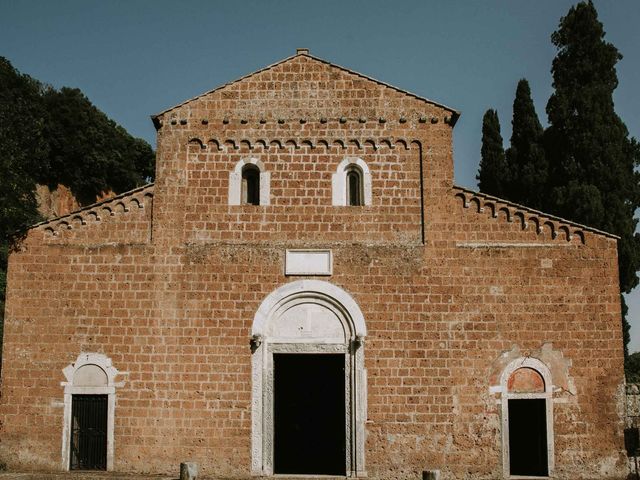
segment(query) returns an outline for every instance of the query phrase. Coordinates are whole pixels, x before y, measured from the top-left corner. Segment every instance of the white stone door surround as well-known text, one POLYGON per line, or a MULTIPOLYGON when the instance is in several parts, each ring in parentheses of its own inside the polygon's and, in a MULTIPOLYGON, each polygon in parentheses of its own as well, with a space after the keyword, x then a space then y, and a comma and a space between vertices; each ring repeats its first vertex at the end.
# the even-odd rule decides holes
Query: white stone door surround
POLYGON ((502 445, 503 478, 553 478, 555 461, 554 448, 553 393, 554 388, 550 368, 539 359, 531 357, 522 357, 512 360, 503 371, 500 380, 501 389, 502 445), (546 410, 547 460, 548 477, 523 477, 510 475, 509 428, 509 413, 508 404, 510 399, 544 399, 546 410), (508 382, 512 374, 520 369, 532 369, 542 377, 544 384, 543 392, 527 393, 514 393, 509 391, 508 382))
POLYGON ((120 372, 113 366, 110 358, 100 353, 81 353, 74 362, 63 369, 63 373, 67 381, 60 384, 64 387, 64 416, 63 420, 61 462, 62 470, 68 471, 70 466, 71 419, 73 395, 85 394, 96 395, 107 395, 107 444, 106 467, 107 471, 113 470, 114 458, 114 435, 115 401, 116 388, 123 385, 115 382, 115 378, 120 372))
POLYGON ((266 297, 255 314, 251 333, 252 353, 252 476, 273 475, 273 353, 343 353, 345 357, 345 369, 346 455, 345 462, 347 477, 366 477, 364 453, 366 410, 366 371, 364 367, 364 340, 366 333, 364 318, 358 305, 350 295, 340 288, 326 281, 306 279, 292 282, 280 287, 266 297))

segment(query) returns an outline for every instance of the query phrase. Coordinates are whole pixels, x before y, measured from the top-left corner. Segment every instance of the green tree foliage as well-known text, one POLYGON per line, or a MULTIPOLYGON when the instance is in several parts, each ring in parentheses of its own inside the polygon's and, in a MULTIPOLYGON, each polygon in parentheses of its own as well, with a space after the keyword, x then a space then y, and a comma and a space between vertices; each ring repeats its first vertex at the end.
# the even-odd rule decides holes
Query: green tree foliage
MULTIPOLYGON (((547 208, 553 213, 621 236, 619 243, 619 267, 621 292, 630 292, 638 283, 637 271, 640 266, 640 238, 635 233, 637 221, 633 214, 640 205, 640 176, 634 169, 640 162, 640 149, 635 139, 631 138, 625 125, 615 112, 613 93, 618 84, 615 65, 622 57, 616 48, 604 39, 605 33, 593 3, 589 1, 577 4, 561 19, 559 28, 552 36, 552 41, 559 50, 552 66, 554 92, 546 106, 550 124, 545 134, 546 151, 550 166, 550 185, 547 208)), ((628 340, 628 325, 625 325, 625 350, 628 340)))
POLYGON ((39 180, 54 185, 61 182, 72 190, 81 203, 89 203, 95 199, 97 193, 110 189, 119 192, 126 191, 144 182, 146 178, 152 176, 154 154, 146 142, 132 137, 121 127, 94 106, 79 89, 63 88, 61 90, 47 89, 42 98, 51 119, 46 129, 50 147, 50 170, 39 180))
POLYGON ((43 128, 46 122, 46 113, 43 107, 41 96, 41 85, 31 78, 16 71, 6 59, 0 57, 0 212, 0 239, 6 240, 10 234, 32 223, 37 216, 37 207, 34 192, 34 178, 48 170, 48 146, 43 133, 43 128))
POLYGON ((640 352, 636 352, 628 356, 626 362, 625 367, 626 379, 628 383, 640 383, 640 352))
POLYGON ((7 253, 14 235, 39 220, 34 186, 38 183, 54 186, 60 183, 69 187, 81 204, 93 203, 101 192, 109 190, 119 193, 146 183, 153 176, 154 154, 150 146, 142 140, 134 138, 99 110, 77 89, 63 88, 59 91, 43 85, 36 80, 19 72, 4 58, 0 57, 0 330, 4 311, 4 301, 7 253))
POLYGON ((510 180, 505 187, 505 196, 515 202, 539 209, 543 207, 545 198, 548 179, 548 167, 543 144, 543 129, 538 118, 531 96, 531 92, 527 79, 521 79, 517 86, 513 107, 512 134, 509 147, 506 152, 506 159, 510 180))
POLYGON ((37 221, 39 217, 34 193, 35 177, 47 170, 48 146, 43 134, 43 127, 46 121, 46 114, 41 101, 42 86, 31 77, 18 73, 7 60, 0 56, 0 332, 1 334, 4 309, 6 274, 6 265, 10 236, 14 233, 37 221))
POLYGON ((614 111, 613 92, 618 84, 615 66, 621 56, 615 47, 604 40, 604 30, 593 4, 583 2, 572 8, 561 21, 559 29, 552 36, 552 40, 559 50, 552 67, 555 91, 548 102, 547 109, 550 124, 545 139, 547 155, 550 160, 550 206, 554 213, 620 235, 620 278, 622 291, 628 292, 639 283, 636 272, 640 266, 639 240, 634 234, 637 222, 633 216, 640 203, 640 178, 635 168, 640 162, 640 149, 635 139, 631 138, 625 125, 614 111))
POLYGON ((503 139, 500 132, 500 125, 498 115, 496 110, 488 109, 483 116, 481 157, 479 172, 476 177, 479 182, 479 186, 480 190, 486 193, 500 197, 504 197, 505 190, 509 182, 508 173, 503 144, 503 139))

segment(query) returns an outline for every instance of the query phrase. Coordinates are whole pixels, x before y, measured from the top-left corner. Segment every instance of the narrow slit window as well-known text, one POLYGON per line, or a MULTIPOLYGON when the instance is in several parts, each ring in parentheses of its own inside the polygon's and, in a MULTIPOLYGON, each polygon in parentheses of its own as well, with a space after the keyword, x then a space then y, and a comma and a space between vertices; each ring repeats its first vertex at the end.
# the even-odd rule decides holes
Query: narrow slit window
POLYGON ((255 165, 249 164, 243 167, 242 172, 241 204, 250 205, 260 205, 260 171, 255 165))
POLYGON ((347 186, 347 205, 352 206, 359 206, 364 205, 364 202, 362 174, 361 170, 357 166, 353 166, 348 169, 346 174, 347 186))

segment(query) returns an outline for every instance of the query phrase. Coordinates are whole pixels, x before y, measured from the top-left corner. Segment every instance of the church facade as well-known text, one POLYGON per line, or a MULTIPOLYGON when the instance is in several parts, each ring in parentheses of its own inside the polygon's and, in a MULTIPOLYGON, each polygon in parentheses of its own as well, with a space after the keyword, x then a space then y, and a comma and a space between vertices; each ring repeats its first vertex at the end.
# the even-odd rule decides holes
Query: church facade
POLYGON ((13 469, 58 471, 78 469, 171 473, 181 461, 197 461, 202 475, 239 478, 299 475, 386 479, 419 479, 427 471, 443 479, 556 478, 623 478, 626 474, 623 439, 624 383, 616 236, 453 185, 452 131, 459 115, 456 110, 319 59, 302 49, 293 56, 153 116, 158 133, 156 182, 33 227, 10 256, 3 350, 0 459, 13 469))

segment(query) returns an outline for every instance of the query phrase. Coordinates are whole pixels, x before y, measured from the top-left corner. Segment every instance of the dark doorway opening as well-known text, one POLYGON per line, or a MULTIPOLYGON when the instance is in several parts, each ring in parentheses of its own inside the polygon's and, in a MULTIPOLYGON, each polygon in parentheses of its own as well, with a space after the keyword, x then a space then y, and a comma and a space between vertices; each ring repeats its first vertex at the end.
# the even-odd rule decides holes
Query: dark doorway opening
POLYGON ((547 438, 546 417, 546 399, 509 399, 508 404, 510 471, 510 475, 537 476, 548 476, 547 438))
POLYGON ((70 470, 106 470, 107 444, 107 395, 72 395, 70 470))
POLYGON ((346 475, 346 460, 345 373, 345 356, 340 354, 274 354, 274 473, 342 475, 346 475))

